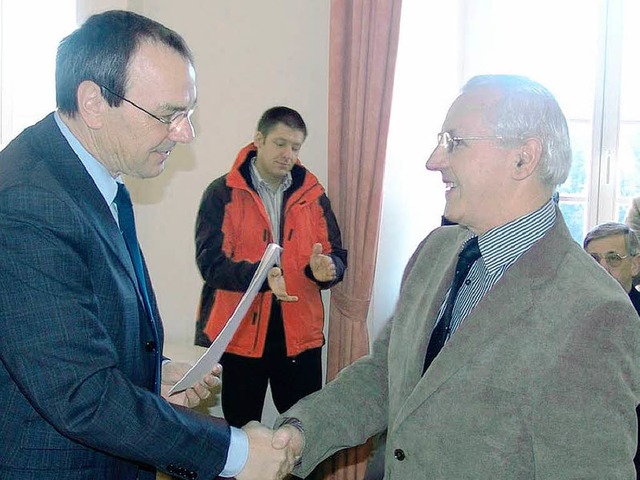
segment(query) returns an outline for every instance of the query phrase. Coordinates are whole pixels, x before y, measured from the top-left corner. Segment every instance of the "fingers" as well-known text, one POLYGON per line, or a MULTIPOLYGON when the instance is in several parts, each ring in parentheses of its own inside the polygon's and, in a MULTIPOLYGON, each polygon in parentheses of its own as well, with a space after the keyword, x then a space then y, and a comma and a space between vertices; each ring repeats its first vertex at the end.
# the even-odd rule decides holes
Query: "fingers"
POLYGON ((322 254, 322 244, 318 243, 315 243, 312 248, 312 252, 309 263, 312 272, 316 280, 322 282, 334 281, 336 277, 336 269, 332 258, 328 255, 322 254))
POLYGON ((294 302, 298 301, 298 296, 284 295, 276 295, 276 297, 279 301, 284 302, 294 302))
POLYGON ((282 272, 280 268, 278 267, 273 267, 269 270, 268 276, 272 279, 276 279, 281 276, 282 276, 282 272))
POLYGON ((287 448, 276 449, 272 446, 273 438, 273 431, 257 422, 253 421, 244 426, 243 428, 249 440, 249 457, 242 471, 236 476, 237 480, 266 479, 282 479, 292 471, 295 460, 295 454, 291 449, 287 448))
POLYGON ((170 395, 168 393, 171 387, 191 368, 191 364, 183 362, 168 361, 163 367, 161 390, 161 394, 163 398, 173 404, 192 408, 196 407, 204 400, 210 397, 213 389, 221 387, 221 379, 222 367, 219 363, 213 368, 211 373, 204 376, 203 379, 192 387, 180 392, 176 392, 170 395))
POLYGON ((293 455, 294 461, 298 459, 302 453, 304 442, 304 437, 301 431, 291 425, 283 425, 274 432, 272 440, 272 446, 276 449, 280 449, 287 448, 293 455))
POLYGON ((197 406, 200 402, 200 398, 196 392, 194 388, 189 388, 183 393, 185 393, 185 397, 184 406, 188 407, 189 408, 193 408, 197 406))
POLYGON ((219 376, 213 375, 214 374, 209 374, 204 377, 202 382, 206 388, 210 390, 219 387, 222 383, 222 381, 219 376))
POLYGON ((199 383, 195 385, 194 384, 193 391, 197 397, 201 400, 203 400, 209 397, 211 393, 209 389, 208 385, 207 385, 203 383, 199 383))
POLYGON ((289 295, 286 290, 286 286, 283 274, 281 269, 277 267, 270 268, 267 279, 270 289, 279 301, 290 302, 297 301, 299 297, 295 296, 289 295))
POLYGON ((272 440, 272 446, 276 449, 282 449, 286 447, 289 443, 292 435, 289 429, 280 428, 274 432, 272 440))

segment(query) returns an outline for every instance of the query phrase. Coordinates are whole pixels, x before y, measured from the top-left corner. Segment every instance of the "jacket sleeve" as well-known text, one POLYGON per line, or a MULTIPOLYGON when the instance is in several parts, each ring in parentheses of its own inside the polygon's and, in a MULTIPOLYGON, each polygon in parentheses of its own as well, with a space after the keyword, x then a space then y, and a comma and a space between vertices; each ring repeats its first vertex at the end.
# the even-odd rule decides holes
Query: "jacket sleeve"
POLYGON ((3 286, 0 298, 0 371, 2 423, 18 423, 24 441, 33 441, 33 448, 49 448, 37 458, 44 463, 52 451, 88 448, 142 464, 153 465, 165 470, 175 464, 194 471, 202 478, 212 478, 224 468, 231 431, 224 421, 174 408, 159 396, 137 385, 132 380, 144 358, 139 353, 141 346, 116 343, 134 341, 139 309, 135 294, 114 255, 99 257, 111 248, 82 211, 59 194, 38 187, 18 186, 0 191, 0 282, 3 286))
POLYGON ((388 323, 374 343, 370 354, 361 358, 341 371, 339 375, 319 391, 311 394, 298 402, 290 409, 277 418, 274 427, 279 427, 289 418, 295 418, 301 421, 304 429, 305 445, 300 465, 294 471, 295 475, 305 477, 322 461, 338 450, 362 444, 370 437, 385 430, 387 425, 389 411, 388 406, 388 365, 387 361, 391 323, 388 323))
MULTIPOLYGON (((203 278, 211 290, 246 291, 256 271, 259 264, 246 261, 235 262, 223 250, 224 233, 223 226, 225 211, 225 206, 231 201, 231 191, 226 185, 226 175, 214 181, 204 192, 199 209, 196 222, 195 242, 196 250, 196 263, 203 278)), ((263 285, 262 290, 266 290, 267 286, 263 285)))
POLYGON ((331 202, 324 192, 318 199, 318 203, 321 210, 321 214, 326 224, 327 232, 327 241, 331 246, 331 250, 328 254, 332 259, 336 268, 336 277, 333 281, 327 282, 320 282, 315 280, 311 268, 308 264, 305 269, 305 275, 318 284, 321 289, 328 289, 342 281, 347 267, 347 250, 342 247, 341 232, 337 220, 331 207, 331 202))

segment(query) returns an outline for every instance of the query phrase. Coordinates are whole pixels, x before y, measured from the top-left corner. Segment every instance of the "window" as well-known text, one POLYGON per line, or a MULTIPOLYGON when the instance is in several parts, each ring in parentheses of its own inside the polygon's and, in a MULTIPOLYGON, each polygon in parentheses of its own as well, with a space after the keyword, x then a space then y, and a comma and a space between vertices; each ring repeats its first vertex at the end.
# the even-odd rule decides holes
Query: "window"
POLYGON ((60 40, 76 27, 76 0, 58 0, 51 2, 28 0, 0 0, 0 149, 21 131, 55 109, 55 89, 54 80, 56 48, 60 40))
POLYGON ((522 74, 539 81, 554 93, 567 117, 573 149, 573 163, 570 177, 560 189, 560 205, 573 237, 580 243, 586 232, 598 223, 623 219, 631 199, 640 195, 640 65, 636 58, 640 48, 640 31, 635 24, 640 17, 640 2, 636 0, 519 0, 459 0, 443 1, 403 0, 400 39, 388 144, 378 268, 372 305, 373 333, 392 311, 404 265, 420 240, 439 223, 444 207, 444 189, 439 175, 426 171, 423 165, 436 143, 436 138, 449 106, 466 80, 477 74, 492 73, 522 74))
MULTIPOLYGON (((587 80, 590 88, 572 98, 567 114, 570 125, 572 146, 574 152, 572 170, 569 180, 560 188, 561 198, 561 207, 574 238, 581 242, 589 228, 606 221, 622 221, 633 197, 640 195, 640 96, 638 89, 640 70, 638 63, 632 57, 640 46, 640 34, 632 23, 640 14, 640 3, 633 0, 611 0, 591 3, 588 9, 592 33, 584 33, 589 40, 585 45, 592 45, 590 59, 582 67, 584 75, 594 72, 587 80), (577 104, 593 107, 591 113, 577 104)), ((581 7, 581 16, 584 11, 584 3, 581 7)), ((567 97, 571 97, 571 92, 567 90, 567 97)))

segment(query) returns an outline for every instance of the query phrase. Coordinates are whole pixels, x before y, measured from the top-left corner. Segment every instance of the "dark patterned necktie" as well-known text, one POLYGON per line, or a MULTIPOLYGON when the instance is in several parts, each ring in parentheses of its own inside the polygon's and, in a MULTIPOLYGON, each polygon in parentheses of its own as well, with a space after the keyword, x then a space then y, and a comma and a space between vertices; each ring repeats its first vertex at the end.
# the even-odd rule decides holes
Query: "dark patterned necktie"
MULTIPOLYGON (((153 331, 155 348, 159 351, 160 347, 158 339, 158 334, 148 292, 141 253, 136 232, 134 214, 131 199, 125 185, 118 182, 118 190, 115 199, 118 211, 118 221, 122 235, 130 255, 143 301, 145 311, 151 323, 153 331)), ((158 394, 160 389, 161 355, 156 353, 156 371, 154 383, 154 389, 158 394)))
POLYGON ((144 271, 139 244, 137 238, 133 209, 130 196, 124 184, 118 182, 118 190, 115 198, 115 202, 118 208, 118 217, 120 229, 131 258, 139 286, 145 305, 148 314, 152 313, 151 312, 144 271))
POLYGON ((454 278, 442 317, 433 330, 428 346, 423 369, 423 374, 427 370, 445 343, 450 333, 451 329, 452 312, 458 292, 472 265, 481 256, 478 244, 477 237, 473 237, 467 243, 459 255, 454 278))

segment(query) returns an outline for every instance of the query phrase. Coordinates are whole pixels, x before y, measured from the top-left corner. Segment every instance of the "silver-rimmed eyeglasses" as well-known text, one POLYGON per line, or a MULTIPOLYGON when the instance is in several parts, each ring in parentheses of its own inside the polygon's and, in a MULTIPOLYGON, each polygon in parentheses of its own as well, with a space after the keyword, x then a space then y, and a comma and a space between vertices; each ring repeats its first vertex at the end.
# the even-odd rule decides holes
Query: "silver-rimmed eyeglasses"
POLYGON ((459 145, 461 142, 471 140, 489 140, 496 139, 500 140, 507 139, 507 137, 497 135, 489 136, 474 136, 460 137, 454 136, 449 132, 445 131, 437 134, 437 138, 438 146, 442 146, 447 153, 452 153, 455 147, 459 145))
POLYGON ((594 260, 600 264, 603 258, 609 267, 615 268, 621 265, 623 260, 629 257, 628 255, 623 256, 616 252, 612 251, 603 254, 595 253, 589 253, 594 260))
POLYGON ((116 93, 111 89, 103 85, 100 85, 101 88, 124 101, 158 121, 163 124, 169 126, 170 130, 174 128, 185 118, 190 120, 190 118, 193 113, 193 109, 186 111, 178 111, 167 117, 161 117, 154 114, 125 97, 116 93))

